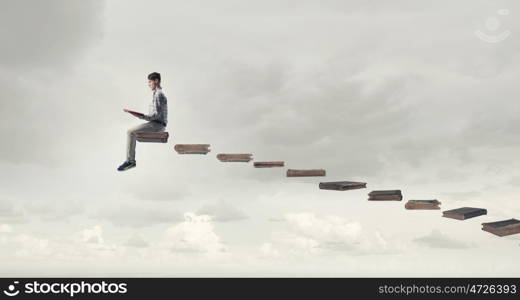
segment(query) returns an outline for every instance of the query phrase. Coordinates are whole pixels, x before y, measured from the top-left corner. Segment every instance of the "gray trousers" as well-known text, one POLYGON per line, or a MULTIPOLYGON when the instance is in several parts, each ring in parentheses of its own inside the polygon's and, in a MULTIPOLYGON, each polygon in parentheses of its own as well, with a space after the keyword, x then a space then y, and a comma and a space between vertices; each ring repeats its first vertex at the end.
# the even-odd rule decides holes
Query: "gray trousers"
POLYGON ((135 161, 136 136, 136 133, 141 132, 160 132, 165 130, 165 127, 163 125, 156 122, 146 122, 133 127, 127 130, 127 161, 135 161))

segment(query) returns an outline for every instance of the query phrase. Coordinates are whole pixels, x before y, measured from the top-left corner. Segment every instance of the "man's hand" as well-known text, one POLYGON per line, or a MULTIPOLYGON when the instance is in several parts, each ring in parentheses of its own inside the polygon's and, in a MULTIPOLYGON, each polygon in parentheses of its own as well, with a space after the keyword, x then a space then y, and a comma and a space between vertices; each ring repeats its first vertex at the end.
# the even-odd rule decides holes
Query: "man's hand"
POLYGON ((144 115, 142 114, 135 113, 131 113, 132 115, 140 119, 144 119, 144 115))

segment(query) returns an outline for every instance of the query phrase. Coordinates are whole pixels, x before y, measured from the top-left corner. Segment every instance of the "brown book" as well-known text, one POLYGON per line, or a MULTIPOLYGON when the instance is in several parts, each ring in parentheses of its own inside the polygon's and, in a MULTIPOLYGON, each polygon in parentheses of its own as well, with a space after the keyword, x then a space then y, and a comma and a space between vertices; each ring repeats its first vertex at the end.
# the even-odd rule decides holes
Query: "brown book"
POLYGON ((152 142, 163 143, 167 143, 168 138, 169 136, 168 132, 140 132, 136 133, 136 140, 140 142, 152 142))
POLYGON ((252 154, 217 154, 217 159, 218 159, 223 162, 249 162, 251 159, 252 161, 252 154))
POLYGON ((342 181, 336 181, 334 182, 321 182, 319 183, 319 187, 320 189, 331 190, 337 190, 342 191, 356 189, 366 188, 366 183, 362 182, 342 181))
POLYGON ((283 167, 284 165, 284 161, 266 161, 264 162, 254 162, 254 167, 257 168, 262 168, 279 167, 283 167))
POLYGON ((460 208, 446 211, 443 212, 443 217, 451 218, 459 220, 463 220, 487 214, 487 210, 482 208, 464 207, 460 208))
POLYGON ((317 176, 324 176, 326 175, 326 171, 323 169, 310 169, 304 170, 288 169, 286 175, 288 177, 298 177, 317 176))
POLYGON ((440 209, 440 204, 442 203, 435 199, 433 200, 410 200, 405 204, 405 208, 411 210, 436 210, 440 209))
POLYGON ((501 237, 504 236, 520 233, 520 221, 516 219, 507 219, 509 220, 498 221, 496 222, 482 223, 482 230, 486 231, 501 237))
POLYGON ((211 151, 209 150, 210 145, 208 144, 176 144, 174 147, 175 151, 179 153, 180 154, 206 154, 211 151))
POLYGON ((402 200, 402 196, 396 195, 392 196, 372 196, 367 199, 370 201, 400 201, 402 200))
POLYGON ((401 201, 402 199, 402 195, 401 190, 375 190, 377 191, 372 191, 367 195, 369 196, 368 200, 371 201, 401 201))
POLYGON ((126 109, 123 109, 123 111, 131 114, 137 117, 142 117, 145 115, 142 113, 126 109))

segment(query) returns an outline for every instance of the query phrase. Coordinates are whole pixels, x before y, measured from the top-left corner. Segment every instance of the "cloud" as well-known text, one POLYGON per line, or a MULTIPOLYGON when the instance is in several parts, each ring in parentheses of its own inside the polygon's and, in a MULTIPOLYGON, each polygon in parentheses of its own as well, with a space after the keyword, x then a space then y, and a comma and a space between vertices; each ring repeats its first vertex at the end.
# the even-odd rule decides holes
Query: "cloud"
POLYGON ((52 222, 63 222, 76 215, 84 213, 84 204, 74 199, 70 199, 66 202, 62 202, 57 200, 37 201, 31 202, 24 204, 24 208, 27 212, 37 216, 41 218, 42 220, 52 222))
POLYGON ((100 225, 94 225, 79 231, 72 235, 72 237, 64 241, 56 241, 62 243, 64 242, 70 244, 66 248, 72 249, 76 248, 80 248, 90 256, 100 256, 112 255, 122 249, 120 249, 117 245, 106 242, 103 236, 103 227, 100 225))
POLYGON ((9 241, 8 246, 15 251, 11 252, 16 256, 21 257, 29 257, 33 258, 38 257, 48 257, 54 255, 53 250, 49 240, 44 238, 37 237, 33 235, 23 233, 12 237, 9 241))
POLYGON ((193 213, 185 213, 183 222, 168 229, 167 228, 165 241, 166 245, 172 252, 189 253, 196 253, 213 255, 223 253, 228 251, 227 247, 223 243, 220 238, 215 232, 211 217, 207 215, 197 215, 193 213))
POLYGON ((293 213, 289 214, 286 214, 285 217, 290 227, 295 233, 308 238, 312 240, 319 241, 319 245, 326 247, 352 249, 356 243, 357 244, 362 233, 362 227, 360 223, 356 222, 349 222, 339 217, 333 216, 319 217, 312 213, 293 213))
MULTIPOLYGON (((406 74, 385 74, 376 70, 369 74, 363 74, 358 62, 346 60, 340 57, 335 58, 333 63, 321 65, 309 69, 299 70, 283 59, 280 64, 275 58, 266 58, 251 62, 248 58, 237 58, 226 63, 226 75, 218 74, 205 88, 211 91, 213 100, 205 105, 205 110, 199 113, 204 115, 205 125, 215 131, 216 135, 226 136, 235 140, 236 147, 248 148, 269 157, 288 157, 293 164, 308 165, 311 156, 313 165, 332 169, 350 169, 361 175, 378 173, 383 165, 378 159, 374 159, 374 152, 391 150, 383 146, 404 135, 411 121, 413 107, 405 101, 407 85, 414 83, 414 79, 406 74), (342 149, 342 157, 354 157, 357 159, 339 159, 333 156, 323 156, 331 149, 342 149), (239 104, 244 108, 227 111, 225 119, 215 120, 222 107, 235 107, 239 104), (247 92, 234 86, 245 86, 241 81, 256 82, 255 86, 247 83, 247 92), (246 134, 255 138, 247 140, 247 145, 241 141, 246 134), (264 65, 281 65, 277 68, 269 68, 264 65), (268 84, 263 82, 263 78, 271 78, 268 84), (239 131, 235 129, 236 124, 242 124, 239 131), (257 85, 262 88, 251 91, 257 85), (247 68, 242 67, 247 61, 247 68)), ((223 68, 215 67, 215 71, 223 68)))
POLYGON ((0 248, 1 257, 7 261, 14 259, 22 259, 26 261, 40 261, 42 262, 51 260, 56 262, 65 260, 68 261, 87 261, 104 257, 113 257, 121 254, 121 249, 114 245, 106 242, 103 236, 103 228, 99 225, 94 225, 69 234, 61 235, 52 235, 44 237, 34 233, 27 233, 23 232, 6 236, 0 240, 1 247, 0 248))
POLYGON ((450 237, 450 236, 443 233, 436 229, 433 229, 428 235, 420 237, 413 239, 413 241, 422 245, 432 248, 460 249, 465 249, 473 247, 472 244, 457 240, 450 237))
POLYGON ((67 96, 64 87, 70 79, 81 80, 74 69, 85 57, 93 44, 100 40, 102 32, 104 1, 66 1, 54 0, 43 2, 23 0, 3 3, 0 15, 1 40, 7 41, 0 49, 0 99, 7 99, 0 102, 0 133, 9 141, 8 146, 0 148, 0 159, 15 162, 31 162, 41 164, 56 163, 60 162, 60 154, 63 150, 59 145, 70 144, 70 137, 74 135, 70 128, 79 121, 77 111, 78 105, 67 96))
POLYGON ((482 192, 477 190, 473 190, 475 191, 463 191, 451 192, 447 192, 441 193, 448 196, 454 199, 461 200, 469 200, 473 199, 482 195, 482 192))
POLYGON ((103 1, 68 1, 52 0, 42 3, 37 1, 24 0, 14 2, 4 3, 0 12, 0 27, 11 29, 2 31, 2 39, 9 40, 0 50, 0 56, 10 58, 2 61, 4 67, 16 69, 21 69, 23 74, 28 69, 47 69, 54 70, 61 69, 64 65, 73 64, 79 55, 85 54, 94 38, 100 36, 102 25, 102 17, 100 13, 104 8, 103 1))
POLYGON ((5 223, 23 223, 27 222, 27 220, 25 216, 25 213, 19 208, 15 207, 12 203, 5 200, 1 200, 3 201, 0 201, 0 222, 5 223))
POLYGON ((0 224, 0 233, 8 233, 12 232, 12 227, 8 224, 0 224))
POLYGON ((508 180, 507 184, 515 187, 520 185, 520 176, 516 175, 517 176, 513 176, 508 180))
POLYGON ((224 222, 242 220, 249 217, 241 210, 227 202, 220 199, 217 203, 213 204, 207 204, 201 207, 197 212, 197 214, 202 215, 210 215, 214 221, 224 222))
POLYGON ((165 223, 171 223, 183 220, 182 214, 174 208, 170 207, 159 207, 153 203, 147 202, 149 203, 124 204, 108 206, 98 209, 96 213, 91 213, 90 217, 94 219, 99 219, 107 221, 119 226, 142 227, 165 223))
POLYGON ((276 258, 280 257, 280 252, 274 248, 272 243, 266 242, 267 243, 263 243, 260 248, 261 257, 272 258, 276 258))
POLYGON ((102 228, 100 225, 96 225, 91 228, 89 228, 85 229, 80 232, 80 239, 82 242, 96 244, 102 244, 103 242, 102 232, 102 228))
POLYGON ((269 255, 280 256, 280 252, 293 255, 305 254, 310 255, 329 254, 332 252, 356 254, 385 253, 395 252, 396 248, 391 246, 388 242, 378 231, 372 232, 365 230, 359 222, 349 221, 343 218, 331 215, 327 216, 317 216, 316 214, 308 212, 290 213, 283 215, 288 228, 288 231, 274 232, 272 235, 273 241, 262 244, 260 250, 263 255, 269 255))
POLYGON ((282 217, 269 217, 268 220, 270 222, 282 222, 286 221, 286 219, 282 217))
POLYGON ((149 247, 149 243, 147 241, 146 242, 142 236, 133 234, 124 244, 126 246, 140 248, 144 248, 149 247))

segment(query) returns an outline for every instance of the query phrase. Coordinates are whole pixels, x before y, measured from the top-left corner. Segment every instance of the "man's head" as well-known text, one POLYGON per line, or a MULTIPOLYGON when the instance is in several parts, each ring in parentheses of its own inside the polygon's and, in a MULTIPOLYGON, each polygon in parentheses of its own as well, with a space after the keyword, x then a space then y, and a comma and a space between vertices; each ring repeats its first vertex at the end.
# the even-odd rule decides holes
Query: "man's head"
POLYGON ((155 90, 158 86, 160 89, 161 78, 160 74, 156 72, 155 72, 148 74, 148 86, 153 90, 155 90))

